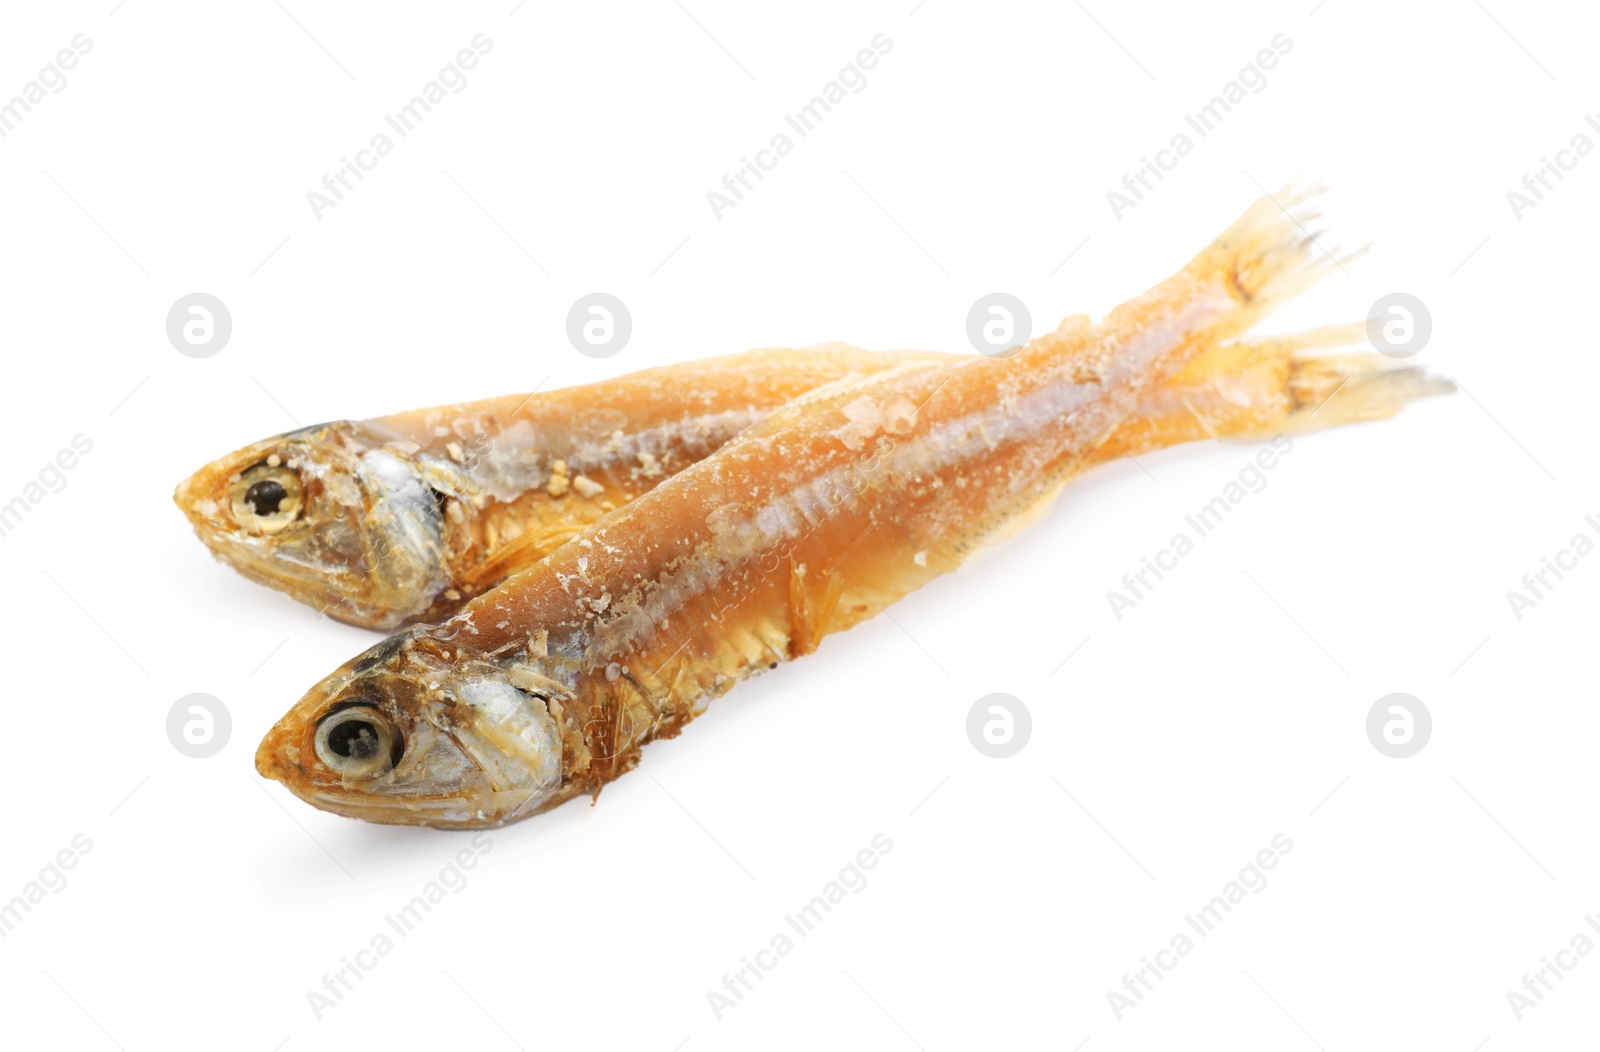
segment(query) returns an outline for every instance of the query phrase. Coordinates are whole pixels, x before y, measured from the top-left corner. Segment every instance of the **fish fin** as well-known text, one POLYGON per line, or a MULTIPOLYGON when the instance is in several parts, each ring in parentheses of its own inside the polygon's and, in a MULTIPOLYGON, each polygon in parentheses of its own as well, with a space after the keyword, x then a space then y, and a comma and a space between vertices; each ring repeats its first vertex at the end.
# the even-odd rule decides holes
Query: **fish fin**
POLYGON ((1283 429, 1291 433, 1301 433, 1354 423, 1391 418, 1410 402, 1453 392, 1457 386, 1447 377, 1431 374, 1421 366, 1395 365, 1374 355, 1350 354, 1306 357, 1294 360, 1289 386, 1296 403, 1283 429))
MULTIPOLYGON (((1220 286, 1234 301, 1235 309, 1218 315, 1197 337, 1219 345, 1248 331, 1274 310, 1363 253, 1364 249, 1349 254, 1323 244, 1327 232, 1317 227, 1321 215, 1311 203, 1322 192, 1320 187, 1297 189, 1288 187, 1259 199, 1170 280, 1112 312, 1111 318, 1128 307, 1135 316, 1189 301, 1203 290, 1220 286)), ((1343 339, 1343 332, 1332 332, 1327 338, 1343 339)))
POLYGON ((1220 271, 1230 292, 1245 308, 1243 312, 1251 324, 1363 252, 1347 253, 1325 247, 1318 236, 1326 232, 1309 230, 1321 217, 1320 213, 1304 206, 1322 192, 1320 187, 1301 189, 1288 187, 1260 199, 1192 261, 1188 268, 1197 272, 1220 271))
POLYGON ((1243 373, 1289 359, 1295 352, 1353 345, 1365 341, 1367 334, 1365 323, 1356 322, 1326 326, 1300 332, 1280 335, 1252 337, 1218 343, 1202 351, 1174 375, 1167 384, 1174 388, 1188 388, 1214 382, 1217 377, 1243 373))
POLYGON ((843 575, 831 568, 832 560, 816 574, 809 574, 806 564, 798 564, 790 557, 790 632, 789 655, 791 659, 815 652, 823 638, 828 635, 843 592, 843 575), (814 577, 820 578, 823 583, 821 598, 813 598, 810 582, 814 577))
POLYGON ((471 570, 460 575, 458 584, 475 593, 493 587, 509 576, 538 562, 551 552, 582 532, 587 524, 565 523, 527 530, 516 538, 499 545, 490 558, 471 570))
POLYGON ((830 634, 843 592, 844 578, 842 573, 829 569, 825 571, 825 581, 823 595, 814 615, 811 649, 815 650, 822 638, 830 634))
POLYGON ((1247 354, 1245 350, 1222 351, 1282 304, 1342 266, 1340 254, 1325 247, 1308 225, 1316 223, 1317 213, 1306 206, 1316 191, 1286 191, 1259 199, 1213 241, 1173 275, 1109 311, 1099 323, 1084 331, 1071 319, 1058 330, 1035 338, 1009 361, 1014 367, 1056 370, 1073 383, 1092 383, 1107 393, 1098 400, 1105 408, 1091 415, 1091 423, 1105 429, 1099 440, 1106 441, 1122 420, 1136 411, 1139 398, 1184 370, 1195 359, 1210 352, 1225 356, 1247 354))
POLYGON ((1231 341, 1208 348, 1165 384, 1147 393, 1136 410, 1091 458, 1099 463, 1204 439, 1257 440, 1281 433, 1306 431, 1392 416, 1410 401, 1451 391, 1451 383, 1373 353, 1299 355, 1301 351, 1354 344, 1366 340, 1365 324, 1351 323, 1284 335, 1231 341), (1336 395, 1334 404, 1322 409, 1336 395))
POLYGON ((789 560, 789 606, 790 626, 788 651, 791 659, 813 652, 815 648, 806 575, 806 565, 798 562, 791 556, 789 560))

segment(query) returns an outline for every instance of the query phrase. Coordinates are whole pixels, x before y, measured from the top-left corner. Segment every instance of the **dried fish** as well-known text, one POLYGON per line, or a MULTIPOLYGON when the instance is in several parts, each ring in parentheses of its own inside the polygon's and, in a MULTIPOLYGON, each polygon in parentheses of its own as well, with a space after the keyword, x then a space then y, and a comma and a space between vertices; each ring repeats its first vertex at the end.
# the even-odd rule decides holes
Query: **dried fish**
MULTIPOLYGON (((352 624, 383 630, 453 616, 465 602, 540 560, 592 523, 714 451, 741 429, 790 399, 825 383, 879 372, 910 361, 959 361, 932 352, 871 352, 836 344, 802 350, 772 349, 651 370, 594 385, 415 411, 369 421, 318 425, 251 445, 202 469, 178 487, 175 499, 216 556, 243 574, 352 624)), ((1348 376, 1375 371, 1378 356, 1297 357, 1295 352, 1362 340, 1365 329, 1357 325, 1262 341, 1211 345, 1177 376, 1153 389, 1089 459, 1100 461, 1209 437, 1258 435, 1316 422, 1309 412, 1288 420, 1310 398, 1328 397, 1348 376)), ((1399 403, 1379 399, 1376 412, 1393 413, 1399 403)), ((1340 393, 1350 403, 1360 387, 1340 393)))
MULTIPOLYGON (((540 562, 466 604, 456 616, 436 627, 415 627, 370 649, 314 687, 266 736, 257 753, 257 769, 318 808, 377 822, 480 828, 519 819, 598 789, 637 764, 644 743, 675 735, 711 701, 744 679, 816 650, 824 636, 853 626, 1035 519, 1151 394, 1209 347, 1225 346, 1331 268, 1294 217, 1263 199, 1178 273, 1094 323, 1072 318, 1010 358, 904 362, 872 376, 836 382, 791 401, 703 459, 592 525, 540 562)), ((1323 425, 1382 414, 1438 385, 1417 370, 1352 374, 1365 393, 1347 403, 1337 396, 1316 410, 1323 425)))
POLYGON ((361 422, 344 421, 310 427, 250 445, 201 469, 178 486, 174 498, 212 553, 247 577, 315 606, 338 620, 388 631, 414 620, 439 620, 522 566, 535 562, 611 510, 647 491, 673 472, 708 455, 739 431, 794 396, 845 376, 869 375, 905 361, 944 358, 921 353, 874 354, 842 344, 800 350, 766 349, 637 372, 605 383, 428 408, 361 422))

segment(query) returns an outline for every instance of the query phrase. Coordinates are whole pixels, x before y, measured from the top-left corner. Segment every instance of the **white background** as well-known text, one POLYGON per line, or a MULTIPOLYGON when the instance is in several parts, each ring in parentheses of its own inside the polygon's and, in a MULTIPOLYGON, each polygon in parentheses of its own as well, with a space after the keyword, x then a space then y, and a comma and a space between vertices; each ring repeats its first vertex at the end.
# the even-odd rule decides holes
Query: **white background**
POLYGON ((0 1021, 7 1046, 146 1049, 492 1048, 978 1048, 1536 1049, 1593 1040, 1600 954, 1588 957, 1518 1023, 1505 998, 1596 913, 1593 630, 1600 558, 1587 559, 1519 622, 1505 596, 1600 511, 1593 471, 1593 249, 1600 160, 1587 158, 1519 222, 1505 194, 1580 131, 1599 99, 1592 16, 1575 4, 1487 1, 1180 4, 730 3, 331 4, 102 2, 13 7, 0 34, 0 97, 15 92, 79 32, 94 49, 0 144, 5 440, 0 446, 0 503, 81 432, 94 448, 0 545, 7 658, 0 901, 18 893, 79 832, 94 848, 0 943, 0 1021), (1420 359, 1465 388, 1389 421, 1300 439, 1256 493, 1120 623, 1104 596, 1236 475, 1253 450, 1208 444, 1113 465, 1073 487, 1043 523, 1001 551, 728 698, 601 796, 498 832, 472 877, 318 1022, 306 999, 467 843, 466 835, 361 824, 313 811, 252 771, 255 741, 306 688, 374 639, 243 580, 209 558, 169 500, 173 486, 207 459, 299 424, 604 378, 635 368, 772 343, 966 349, 966 308, 996 288, 1028 301, 1039 329, 1072 312, 1101 312, 1174 270, 1257 196, 1296 178, 1327 183, 1332 240, 1372 252, 1272 322, 1283 329, 1361 318, 1379 295, 1403 289, 1432 308, 1434 337, 1420 359), (1294 49, 1143 203, 1116 221, 1105 196, 1280 32, 1294 49), (1295 846, 1254 893, 1119 1023, 1105 997, 1280 832, 1295 846), (715 219, 705 196, 880 32, 894 50, 740 205, 715 219), (305 197, 479 32, 494 50, 342 203, 315 219, 305 197), (895 846, 854 893, 719 1022, 706 997, 879 832, 895 846), (636 327, 623 354, 596 362, 567 345, 567 307, 595 289, 623 297, 636 327), (212 759, 184 758, 166 740, 167 709, 195 690, 217 695, 233 714, 232 740, 212 759), (168 307, 195 290, 226 301, 235 332, 215 358, 182 358, 164 335, 168 307), (1034 735, 1015 759, 980 756, 963 730, 973 700, 999 690, 1026 701, 1034 735), (1435 733, 1413 759, 1380 756, 1363 730, 1373 701, 1398 690, 1424 699, 1435 733))

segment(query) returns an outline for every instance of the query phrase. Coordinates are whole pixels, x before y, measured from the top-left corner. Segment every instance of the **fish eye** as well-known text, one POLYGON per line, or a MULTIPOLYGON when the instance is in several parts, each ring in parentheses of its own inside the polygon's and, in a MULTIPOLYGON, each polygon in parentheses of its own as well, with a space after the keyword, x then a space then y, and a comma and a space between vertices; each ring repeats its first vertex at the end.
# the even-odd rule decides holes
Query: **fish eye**
POLYGON ((245 493, 244 500, 258 517, 276 515, 283 501, 287 500, 287 491, 277 479, 264 479, 253 484, 245 493))
POLYGON ((374 777, 387 771, 397 763, 403 748, 403 743, 388 718, 373 708, 361 704, 335 710, 325 717, 317 727, 314 743, 317 756, 331 770, 342 777, 374 777))
POLYGON ((242 472, 231 488, 231 506, 235 521, 256 533, 269 534, 280 531, 298 519, 303 509, 303 489, 298 475, 287 467, 271 462, 278 459, 273 457, 242 472))

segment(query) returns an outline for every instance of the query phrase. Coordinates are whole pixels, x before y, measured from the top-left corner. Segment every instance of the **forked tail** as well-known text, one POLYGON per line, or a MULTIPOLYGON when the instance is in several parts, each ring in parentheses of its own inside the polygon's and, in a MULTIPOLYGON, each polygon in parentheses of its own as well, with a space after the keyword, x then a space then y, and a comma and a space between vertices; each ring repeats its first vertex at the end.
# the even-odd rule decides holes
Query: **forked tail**
POLYGON ((1357 344, 1367 337, 1364 324, 1354 323, 1281 336, 1237 341, 1207 348, 1162 386, 1149 391, 1093 458, 1097 463, 1203 439, 1256 440, 1282 433, 1298 433, 1393 416, 1411 401, 1451 392, 1455 387, 1448 379, 1428 374, 1420 367, 1399 364, 1373 353, 1299 354, 1303 351, 1357 344))
POLYGON ((1133 412, 1139 394, 1162 383, 1207 350, 1236 341, 1280 305, 1343 265, 1338 250, 1328 248, 1313 229, 1320 215, 1307 204, 1318 192, 1286 190, 1259 200, 1174 275, 1112 310, 1093 327, 1070 318, 1061 329, 1031 343, 1015 360, 1031 368, 1046 369, 1074 382, 1094 382, 1108 393, 1120 390, 1133 397, 1108 397, 1102 405, 1108 415, 1119 419, 1133 412))
POLYGON ((1410 402, 1453 392, 1457 386, 1447 377, 1430 374, 1421 366, 1397 365, 1376 355, 1347 354, 1310 357, 1296 360, 1289 387, 1296 403, 1282 429, 1295 434, 1348 424, 1390 418, 1410 402))

